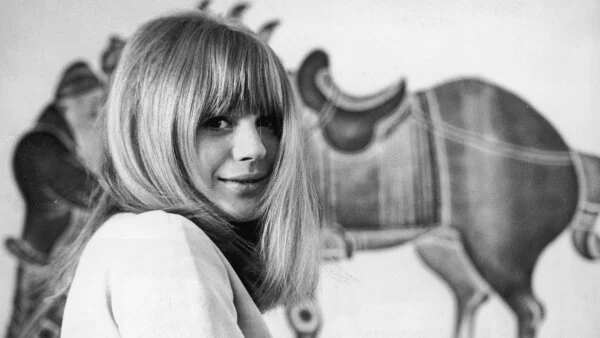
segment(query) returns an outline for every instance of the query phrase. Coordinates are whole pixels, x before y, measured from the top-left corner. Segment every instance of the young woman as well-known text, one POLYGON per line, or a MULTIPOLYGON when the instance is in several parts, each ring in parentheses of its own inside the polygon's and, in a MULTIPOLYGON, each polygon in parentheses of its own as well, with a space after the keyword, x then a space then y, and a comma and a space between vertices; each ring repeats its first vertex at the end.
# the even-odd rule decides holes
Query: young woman
POLYGON ((272 50, 252 33, 235 24, 196 11, 158 18, 149 22, 136 31, 125 47, 112 81, 104 119, 105 147, 101 170, 103 192, 98 199, 94 214, 71 253, 62 258, 64 268, 58 275, 58 287, 68 294, 62 329, 62 337, 269 337, 260 313, 278 304, 291 302, 311 294, 317 282, 317 246, 318 214, 300 129, 300 119, 294 105, 294 96, 285 71, 272 50))

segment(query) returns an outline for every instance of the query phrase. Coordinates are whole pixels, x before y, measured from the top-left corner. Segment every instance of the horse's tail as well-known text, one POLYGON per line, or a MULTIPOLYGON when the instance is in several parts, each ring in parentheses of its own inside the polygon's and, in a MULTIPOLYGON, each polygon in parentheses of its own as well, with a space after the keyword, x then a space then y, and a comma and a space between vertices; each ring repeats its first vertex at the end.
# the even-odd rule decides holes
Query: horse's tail
POLYGON ((573 152, 573 158, 577 171, 579 186, 579 200, 577 210, 571 226, 572 230, 572 240, 578 252, 584 257, 591 260, 600 259, 600 238, 599 233, 594 230, 600 211, 600 158, 595 156, 578 152, 573 152))

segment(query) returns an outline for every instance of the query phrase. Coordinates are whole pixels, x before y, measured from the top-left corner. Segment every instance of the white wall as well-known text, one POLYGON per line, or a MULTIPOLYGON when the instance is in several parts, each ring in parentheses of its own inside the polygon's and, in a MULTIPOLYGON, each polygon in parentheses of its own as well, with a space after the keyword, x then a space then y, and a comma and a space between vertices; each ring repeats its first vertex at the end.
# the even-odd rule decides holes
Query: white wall
MULTIPOLYGON (((302 1, 263 0, 253 2, 245 20, 253 29, 271 18, 280 18, 282 23, 273 36, 272 45, 289 69, 296 68, 304 56, 314 47, 324 47, 330 54, 333 74, 337 83, 352 94, 368 94, 404 76, 410 89, 418 89, 457 75, 480 75, 515 91, 528 100, 552 122, 572 147, 600 155, 600 95, 594 94, 600 91, 600 2, 593 0, 568 1, 476 0, 358 0, 302 1)), ((111 33, 128 35, 142 22, 168 10, 195 6, 193 0, 121 0, 112 2, 85 0, 5 0, 0 3, 0 213, 0 237, 18 234, 21 228, 23 204, 14 185, 10 167, 12 151, 19 135, 29 127, 52 94, 57 77, 67 62, 81 57, 98 68, 99 55, 111 33)), ((324 335, 366 336, 449 337, 452 319, 452 299, 446 287, 420 265, 410 245, 385 252, 364 254, 340 266, 327 268, 322 285, 322 299, 326 302, 324 335)), ((600 277, 600 264, 586 263, 576 256, 564 234, 543 255, 535 274, 535 289, 547 305, 548 317, 542 329, 542 337, 596 337, 600 335, 600 288, 596 282, 600 277)), ((478 317, 478 337, 504 337, 515 332, 514 320, 501 302, 494 298, 478 317)), ((6 324, 13 287, 14 262, 4 251, 0 251, 0 329, 6 324)), ((270 315, 269 322, 279 337, 286 331, 279 311, 270 315)), ((222 12, 236 1, 215 1, 212 8, 222 12)))

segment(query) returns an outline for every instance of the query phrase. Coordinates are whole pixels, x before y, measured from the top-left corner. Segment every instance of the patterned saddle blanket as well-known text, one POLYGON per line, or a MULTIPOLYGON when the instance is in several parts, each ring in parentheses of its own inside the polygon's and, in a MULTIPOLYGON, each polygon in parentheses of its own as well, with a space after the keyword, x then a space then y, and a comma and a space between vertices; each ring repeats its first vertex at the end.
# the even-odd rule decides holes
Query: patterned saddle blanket
MULTIPOLYGON (((390 114, 377 122, 374 134, 368 145, 358 152, 348 152, 338 149, 326 140, 323 128, 314 123, 308 122, 309 134, 314 162, 319 179, 319 188, 323 211, 328 221, 338 225, 346 231, 375 231, 401 229, 429 228, 438 225, 440 218, 440 200, 436 148, 433 136, 421 122, 430 117, 420 107, 418 95, 410 95, 390 114), (414 120, 410 115, 419 115, 414 120)), ((319 112, 306 112, 311 116, 316 116, 319 112)))

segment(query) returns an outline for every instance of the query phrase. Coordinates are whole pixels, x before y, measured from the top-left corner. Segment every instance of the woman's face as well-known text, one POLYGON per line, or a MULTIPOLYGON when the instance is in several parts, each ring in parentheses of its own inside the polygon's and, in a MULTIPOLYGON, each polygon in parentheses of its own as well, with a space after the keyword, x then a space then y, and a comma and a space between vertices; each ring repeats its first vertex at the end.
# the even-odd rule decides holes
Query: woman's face
POLYGON ((198 130, 198 140, 197 149, 199 157, 198 170, 200 181, 200 192, 234 221, 247 221, 255 218, 258 205, 262 194, 269 181, 277 156, 280 142, 278 134, 274 129, 275 123, 270 117, 247 114, 237 114, 238 116, 223 115, 210 118, 202 123, 198 130))

